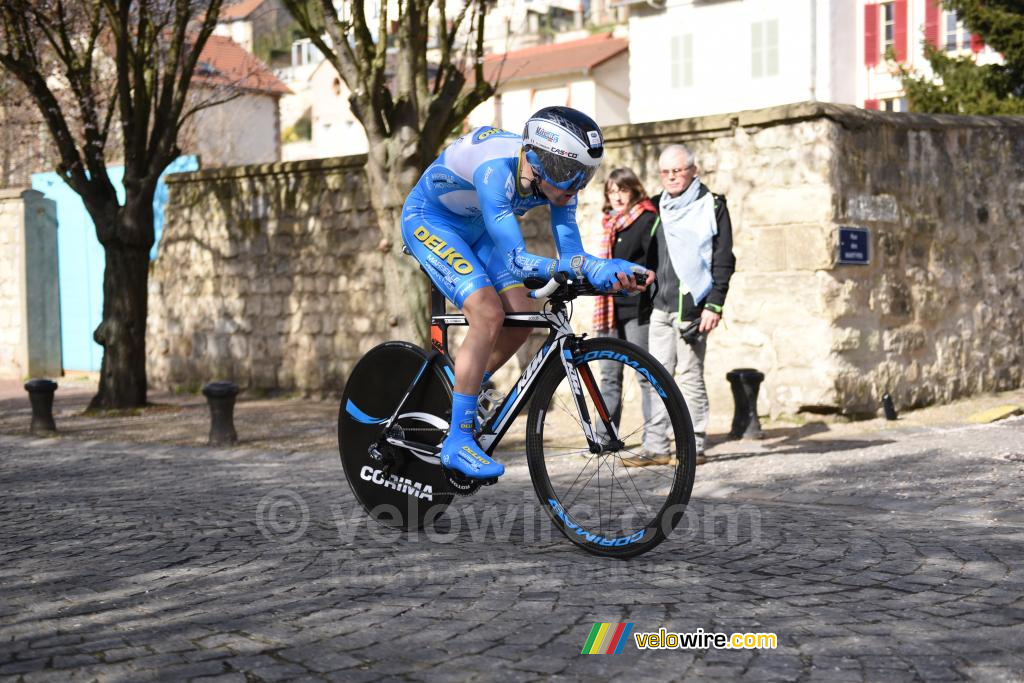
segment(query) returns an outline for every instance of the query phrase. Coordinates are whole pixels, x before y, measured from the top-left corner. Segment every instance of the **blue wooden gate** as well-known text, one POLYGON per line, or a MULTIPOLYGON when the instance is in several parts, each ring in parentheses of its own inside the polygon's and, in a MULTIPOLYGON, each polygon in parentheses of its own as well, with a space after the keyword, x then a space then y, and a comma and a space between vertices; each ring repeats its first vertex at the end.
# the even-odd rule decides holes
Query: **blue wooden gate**
MULTIPOLYGON (((62 362, 65 370, 100 371, 103 348, 93 341, 93 332, 102 320, 104 252, 96 236, 94 225, 79 196, 55 173, 41 173, 32 175, 32 187, 57 203, 58 253, 61 320, 62 362)), ((150 255, 152 261, 156 256, 163 225, 163 212, 168 199, 167 188, 162 175, 154 199, 154 223, 156 239, 150 255)), ((198 159, 194 156, 185 156, 178 159, 169 166, 164 174, 198 170, 198 159)), ((108 175, 118 194, 119 202, 124 203, 123 167, 108 168, 108 175)))

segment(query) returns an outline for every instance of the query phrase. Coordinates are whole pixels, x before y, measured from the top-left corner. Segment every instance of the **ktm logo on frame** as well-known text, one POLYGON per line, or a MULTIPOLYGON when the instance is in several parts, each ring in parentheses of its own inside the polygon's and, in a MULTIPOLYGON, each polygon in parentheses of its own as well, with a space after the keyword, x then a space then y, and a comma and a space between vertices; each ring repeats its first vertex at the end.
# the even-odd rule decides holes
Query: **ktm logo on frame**
POLYGON ((594 623, 587 640, 580 654, 619 654, 629 637, 634 625, 633 623, 594 623))

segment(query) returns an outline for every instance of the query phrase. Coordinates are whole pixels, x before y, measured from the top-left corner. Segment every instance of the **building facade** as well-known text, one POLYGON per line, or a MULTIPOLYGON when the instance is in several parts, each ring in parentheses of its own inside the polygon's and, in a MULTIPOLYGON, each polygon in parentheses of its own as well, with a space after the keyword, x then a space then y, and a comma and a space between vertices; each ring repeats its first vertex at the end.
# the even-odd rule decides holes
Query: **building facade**
POLYGON ((732 112, 805 101, 819 101, 892 111, 907 111, 899 66, 928 77, 932 72, 925 56, 926 41, 954 56, 974 55, 979 63, 994 63, 1002 58, 966 29, 955 13, 942 8, 940 0, 806 0, 779 2, 768 0, 669 0, 664 3, 630 2, 630 120, 635 123, 732 112))
POLYGON ((605 33, 578 40, 533 47, 502 54, 487 56, 485 63, 485 78, 498 84, 495 96, 478 106, 468 117, 469 127, 492 125, 516 132, 521 131, 530 114, 543 107, 557 105, 572 106, 590 115, 603 126, 627 123, 629 115, 629 40, 605 33))
POLYGON ((855 23, 855 3, 845 0, 809 0, 778 2, 771 0, 745 0, 729 2, 710 2, 706 0, 669 0, 662 5, 641 2, 632 4, 629 21, 630 53, 630 120, 634 123, 665 120, 739 111, 810 100, 853 104, 856 100, 856 87, 851 71, 856 58, 855 23))
POLYGON ((279 99, 291 92, 261 61, 232 40, 212 34, 201 52, 190 96, 193 102, 202 106, 184 130, 180 145, 184 153, 198 155, 204 167, 214 167, 273 162, 281 160, 281 131, 279 99))
POLYGON ((955 12, 943 9, 940 0, 891 0, 884 2, 858 0, 858 10, 856 14, 857 57, 853 74, 857 90, 856 103, 868 109, 891 111, 908 111, 897 64, 904 65, 914 72, 927 76, 933 73, 925 56, 926 42, 952 56, 973 55, 980 64, 992 64, 1002 58, 976 35, 972 35, 955 12))

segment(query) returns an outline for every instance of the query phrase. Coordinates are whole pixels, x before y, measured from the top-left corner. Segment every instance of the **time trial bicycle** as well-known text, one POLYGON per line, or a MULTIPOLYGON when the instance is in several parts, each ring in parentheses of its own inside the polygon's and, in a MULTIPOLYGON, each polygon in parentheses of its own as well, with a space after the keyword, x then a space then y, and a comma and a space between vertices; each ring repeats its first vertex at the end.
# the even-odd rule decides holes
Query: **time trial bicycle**
MULTIPOLYGON (((528 406, 525 451, 532 482, 542 508, 569 540, 593 554, 624 558, 647 552, 662 542, 683 517, 693 487, 696 456, 693 427, 683 398, 670 374, 644 349, 617 338, 578 336, 570 325, 572 300, 580 296, 601 294, 588 283, 560 277, 541 284, 531 295, 548 300, 541 312, 507 313, 504 326, 548 329, 548 336, 505 397, 488 411, 477 430, 477 441, 491 456, 518 415, 528 406), (671 454, 643 453, 640 442, 649 421, 640 408, 642 391, 667 411, 671 454), (597 380, 600 362, 622 365, 621 414, 606 403, 597 380), (668 465, 645 465, 664 455, 672 456, 668 465)), ((438 452, 449 428, 454 372, 448 344, 448 328, 467 325, 465 315, 445 313, 445 297, 431 286, 431 348, 427 350, 403 341, 388 341, 368 351, 353 368, 343 393, 338 424, 339 447, 344 471, 355 497, 373 518, 386 525, 411 531, 433 523, 456 497, 469 495, 493 481, 470 479, 441 465, 438 452)))

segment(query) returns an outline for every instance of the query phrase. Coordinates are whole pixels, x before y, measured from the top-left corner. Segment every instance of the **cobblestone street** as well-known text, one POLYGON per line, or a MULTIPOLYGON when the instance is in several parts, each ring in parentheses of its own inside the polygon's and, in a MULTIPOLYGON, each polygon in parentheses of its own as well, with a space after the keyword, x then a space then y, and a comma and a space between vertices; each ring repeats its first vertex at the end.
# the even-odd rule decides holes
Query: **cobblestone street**
POLYGON ((697 471, 693 513, 670 541, 635 561, 613 561, 581 553, 548 524, 536 502, 524 459, 512 455, 502 483, 456 503, 450 529, 401 535, 368 523, 350 493, 334 450, 296 452, 244 447, 226 449, 0 436, 0 678, 16 680, 115 680, 216 678, 220 680, 436 680, 578 678, 873 681, 1020 680, 1024 678, 1024 417, 982 426, 893 430, 765 448, 748 442, 732 443, 697 471), (594 622, 634 622, 636 631, 771 632, 780 640, 775 650, 640 651, 630 642, 620 655, 579 655, 594 622))

